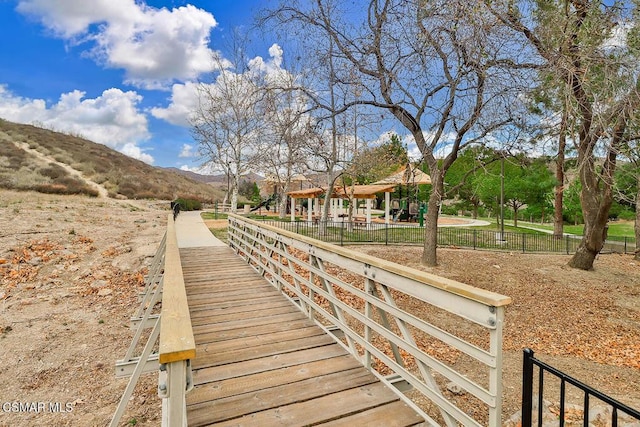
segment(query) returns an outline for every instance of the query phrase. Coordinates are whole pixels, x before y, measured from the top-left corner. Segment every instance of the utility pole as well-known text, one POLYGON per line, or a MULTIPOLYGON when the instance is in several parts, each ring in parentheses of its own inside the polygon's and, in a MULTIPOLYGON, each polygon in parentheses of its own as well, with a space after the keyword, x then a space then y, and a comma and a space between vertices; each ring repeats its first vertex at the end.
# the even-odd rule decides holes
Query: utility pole
POLYGON ((503 150, 501 153, 501 167, 500 186, 501 184, 500 191, 500 219, 501 217, 500 224, 500 239, 503 243, 504 239, 504 235, 504 174, 505 176, 504 167, 504 163, 505 159, 504 152, 503 150))

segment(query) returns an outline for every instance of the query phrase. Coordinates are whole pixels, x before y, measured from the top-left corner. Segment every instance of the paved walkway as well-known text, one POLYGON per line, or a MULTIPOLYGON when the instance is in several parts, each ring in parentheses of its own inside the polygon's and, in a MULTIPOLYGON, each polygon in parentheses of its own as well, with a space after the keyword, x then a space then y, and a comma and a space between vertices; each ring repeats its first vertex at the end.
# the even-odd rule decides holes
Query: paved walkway
POLYGON ((176 220, 176 231, 178 243, 178 248, 210 247, 221 246, 226 247, 227 245, 213 235, 202 220, 200 211, 184 211, 179 214, 176 220))

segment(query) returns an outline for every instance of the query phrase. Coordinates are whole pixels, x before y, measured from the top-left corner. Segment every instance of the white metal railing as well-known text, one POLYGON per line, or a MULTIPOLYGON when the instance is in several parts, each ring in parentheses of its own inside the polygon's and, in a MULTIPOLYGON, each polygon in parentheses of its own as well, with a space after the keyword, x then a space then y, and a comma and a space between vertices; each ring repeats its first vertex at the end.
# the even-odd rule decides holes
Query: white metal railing
POLYGON ((189 312, 173 216, 169 214, 168 219, 167 231, 157 251, 145 280, 145 288, 140 305, 131 319, 132 325, 136 332, 124 358, 116 363, 116 376, 129 376, 130 379, 110 424, 111 427, 117 427, 140 376, 147 372, 159 372, 158 393, 162 400, 162 427, 186 426, 186 395, 193 387, 191 371, 191 362, 195 357, 195 344, 189 312), (152 328, 141 354, 134 354, 144 330, 152 328), (162 304, 160 311, 155 307, 161 300, 162 304), (158 351, 154 351, 157 343, 158 351))
POLYGON ((129 377, 129 382, 120 400, 109 426, 114 427, 118 426, 137 383, 142 373, 157 372, 159 367, 158 358, 158 353, 153 351, 159 335, 159 310, 156 306, 162 297, 163 278, 167 235, 166 232, 153 258, 146 277, 144 291, 140 294, 141 302, 131 319, 131 327, 135 332, 132 340, 123 358, 115 362, 115 369, 116 377, 129 377), (135 353, 144 333, 149 328, 153 329, 146 341, 140 354, 135 353))
POLYGON ((303 236, 236 215, 229 214, 229 245, 261 274, 293 301, 315 322, 330 333, 381 380, 394 387, 397 393, 432 425, 500 426, 502 406, 502 334, 505 306, 511 302, 510 298, 461 283, 303 236), (439 408, 434 412, 423 405, 425 397, 439 408))

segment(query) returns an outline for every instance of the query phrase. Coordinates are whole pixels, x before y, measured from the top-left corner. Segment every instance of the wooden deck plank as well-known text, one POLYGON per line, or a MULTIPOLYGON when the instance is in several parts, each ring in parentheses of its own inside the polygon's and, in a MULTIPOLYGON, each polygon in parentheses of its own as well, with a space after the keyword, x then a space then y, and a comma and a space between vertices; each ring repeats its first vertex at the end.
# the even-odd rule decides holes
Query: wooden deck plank
POLYGON ((322 335, 279 343, 272 343, 247 349, 233 350, 225 352, 217 352, 215 349, 215 344, 210 344, 196 345, 196 351, 199 355, 192 365, 195 368, 218 365, 228 363, 232 363, 236 361, 253 359, 277 354, 295 351, 332 344, 334 342, 332 338, 325 334, 322 335))
POLYGON ((273 323, 288 322, 305 319, 305 316, 300 312, 297 313, 294 312, 290 313, 274 315, 263 318, 259 317, 255 317, 244 319, 240 319, 236 320, 197 326, 193 327, 194 334, 198 334, 216 332, 226 331, 273 323))
POLYGON ((340 345, 320 328, 227 246, 206 248, 185 248, 180 251, 187 295, 196 345, 196 357, 192 362, 195 389, 187 395, 188 425, 240 425, 255 426, 284 425, 291 426, 348 420, 339 425, 413 425, 421 418, 393 392, 382 384, 340 345))
POLYGON ((210 343, 248 336, 276 333, 282 331, 301 328, 313 324, 309 319, 300 319, 284 323, 281 322, 262 325, 260 324, 250 327, 246 327, 242 329, 234 329, 214 332, 195 334, 197 343, 210 343))
POLYGON ((352 415, 321 424, 324 427, 337 427, 372 426, 374 425, 388 427, 406 427, 422 425, 424 420, 412 409, 408 405, 401 401, 397 401, 384 405, 380 406, 352 415), (371 422, 375 419, 375 424, 371 422))
POLYGON ((204 343, 199 341, 197 348, 202 348, 204 352, 215 346, 215 350, 218 354, 228 352, 244 350, 248 352, 253 348, 271 345, 273 346, 282 345, 284 349, 285 343, 298 340, 326 335, 321 329, 314 325, 308 325, 305 327, 294 330, 285 330, 278 332, 267 334, 262 334, 250 336, 244 336, 234 339, 230 339, 223 341, 218 341, 214 343, 204 343))
MULTIPOLYGON (((259 426, 263 427, 278 426, 303 426, 332 421, 341 417, 347 416, 399 400, 398 396, 388 389, 380 382, 374 383, 336 393, 326 395, 318 398, 258 412, 254 412, 238 418, 201 425, 230 426, 259 426)), ((367 425, 377 425, 375 424, 363 424, 367 425)))
POLYGON ((348 354, 342 347, 337 344, 326 346, 312 348, 296 352, 274 355, 261 358, 238 362, 231 364, 202 368, 194 371, 193 376, 195 385, 204 384, 210 382, 223 380, 240 376, 272 371, 281 368, 300 365, 307 363, 344 356, 348 354))
POLYGON ((221 291, 199 292, 197 291, 192 293, 191 289, 188 290, 189 294, 189 300, 195 303, 213 298, 226 300, 239 299, 249 299, 256 298, 257 295, 264 296, 278 295, 280 292, 271 285, 265 284, 263 280, 262 283, 256 283, 253 288, 249 287, 229 287, 229 289, 221 291))
MULTIPOLYGON (((195 307, 205 305, 215 304, 227 302, 232 301, 239 301, 256 300, 262 297, 254 294, 253 299, 250 294, 240 294, 233 296, 233 299, 229 299, 223 295, 218 295, 214 294, 204 298, 188 298, 190 306, 192 305, 195 307)), ((275 294, 270 293, 262 296, 264 297, 279 296, 275 294)))
POLYGON ((192 325, 197 326, 209 323, 231 321, 237 319, 241 316, 246 318, 251 316, 258 317, 262 315, 269 316, 282 314, 293 313, 300 310, 290 304, 281 306, 271 307, 264 304, 260 310, 255 309, 231 312, 216 313, 209 311, 207 316, 202 315, 196 318, 192 318, 192 325))
MULTIPOLYGON (((224 421, 238 417, 238 414, 245 414, 285 407, 294 404, 307 401, 357 387, 366 386, 378 381, 375 377, 367 371, 360 368, 350 370, 328 373, 322 376, 314 376, 297 382, 279 385, 273 383, 267 388, 257 391, 224 397, 201 403, 187 406, 188 417, 190 424, 195 426, 224 421)), ((263 425, 259 423, 254 425, 263 425)))
POLYGON ((210 272, 196 275, 190 274, 185 277, 189 280, 192 286, 197 286, 202 284, 207 285, 236 285, 237 283, 261 281, 265 284, 264 278, 257 274, 255 271, 250 274, 246 271, 239 270, 227 274, 212 276, 210 272))
POLYGON ((293 365, 254 373, 210 382, 196 389, 187 396, 187 404, 190 405, 266 389, 275 385, 289 384, 327 374, 346 371, 362 367, 360 363, 348 354, 336 357, 306 362, 302 364, 293 365))
POLYGON ((279 295, 275 296, 257 299, 231 302, 227 301, 221 302, 217 304, 200 305, 196 308, 190 306, 192 319, 201 316, 207 316, 212 313, 236 312, 258 311, 265 307, 277 307, 281 305, 291 306, 290 302, 284 299, 279 295))
POLYGON ((197 318, 230 315, 236 315, 239 313, 243 313, 260 312, 266 309, 277 309, 283 307, 298 309, 288 301, 279 297, 266 299, 262 298, 259 300, 249 300, 242 303, 223 303, 216 305, 212 304, 201 310, 193 310, 191 314, 192 321, 197 318))
POLYGON ((226 281, 219 283, 215 281, 203 281, 190 285, 190 294, 193 295, 201 293, 212 293, 242 290, 246 291, 253 290, 255 294, 256 289, 268 289, 267 287, 274 287, 270 284, 265 282, 264 278, 241 278, 239 279, 234 279, 230 281, 226 281))

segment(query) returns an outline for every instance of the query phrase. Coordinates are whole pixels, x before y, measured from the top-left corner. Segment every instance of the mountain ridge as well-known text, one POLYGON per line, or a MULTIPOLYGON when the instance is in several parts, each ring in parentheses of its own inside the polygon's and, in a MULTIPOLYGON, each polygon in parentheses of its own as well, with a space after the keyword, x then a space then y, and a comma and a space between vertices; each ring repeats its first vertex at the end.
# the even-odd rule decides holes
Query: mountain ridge
POLYGON ((170 200, 180 197, 197 199, 204 202, 222 200, 224 193, 220 188, 192 178, 169 168, 155 167, 127 156, 108 147, 83 138, 29 125, 15 123, 0 119, 0 188, 56 194, 82 194, 94 197, 140 199, 144 198, 170 200))

